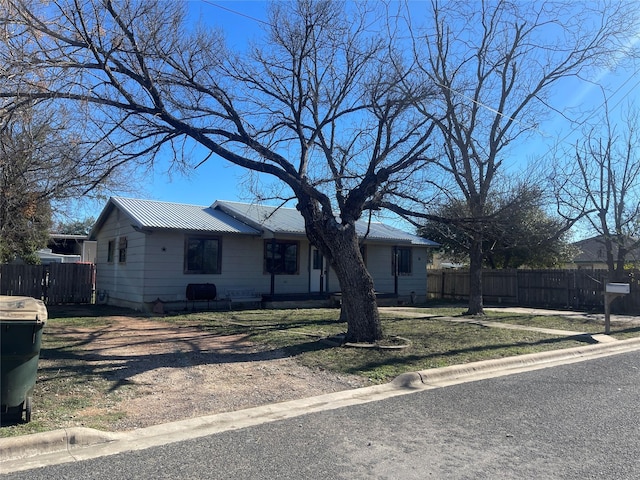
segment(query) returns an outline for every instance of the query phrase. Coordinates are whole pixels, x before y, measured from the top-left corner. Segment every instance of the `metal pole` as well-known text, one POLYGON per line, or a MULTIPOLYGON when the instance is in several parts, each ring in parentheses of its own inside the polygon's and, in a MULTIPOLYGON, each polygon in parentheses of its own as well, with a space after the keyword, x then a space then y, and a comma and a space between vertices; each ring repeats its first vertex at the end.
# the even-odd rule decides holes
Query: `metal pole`
POLYGON ((393 250, 394 262, 394 293, 397 297, 398 293, 398 277, 399 271, 398 258, 399 256, 397 247, 394 246, 393 250))
POLYGON ((272 297, 275 293, 275 273, 274 262, 275 256, 276 240, 274 236, 271 240, 271 252, 270 285, 270 294, 272 297))
POLYGON ((610 331, 610 304, 613 298, 612 297, 609 293, 605 293, 605 334, 609 335, 610 331))

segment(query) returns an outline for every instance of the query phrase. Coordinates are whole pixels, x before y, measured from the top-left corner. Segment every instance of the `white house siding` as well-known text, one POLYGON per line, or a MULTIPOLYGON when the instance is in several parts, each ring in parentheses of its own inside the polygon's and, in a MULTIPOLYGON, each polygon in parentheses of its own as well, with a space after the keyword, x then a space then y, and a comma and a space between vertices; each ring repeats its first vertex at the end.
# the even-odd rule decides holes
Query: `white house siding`
MULTIPOLYGON (((145 251, 145 260, 146 268, 144 286, 145 284, 143 302, 152 302, 159 298, 166 303, 185 299, 186 283, 183 272, 184 266, 184 234, 177 232, 154 231, 146 235, 147 247, 145 251)), ((204 280, 196 283, 208 283, 204 280)))
MULTIPOLYGON (((310 249, 308 240, 295 236, 288 237, 286 236, 278 236, 276 240, 281 240, 285 241, 289 240, 298 242, 298 273, 294 275, 274 275, 274 294, 284 294, 309 293, 309 251, 310 249)), ((271 275, 264 272, 263 260, 264 254, 264 241, 270 241, 261 239, 260 254, 260 273, 266 284, 266 288, 260 293, 270 293, 271 283, 271 275)))
POLYGON ((227 289, 252 288, 259 293, 267 293, 269 289, 269 278, 262 275, 262 266, 263 246, 262 239, 253 236, 231 235, 217 235, 221 240, 221 274, 184 274, 184 241, 190 234, 179 232, 165 232, 155 231, 147 236, 146 262, 147 268, 144 295, 144 302, 152 302, 158 298, 166 302, 185 301, 187 284, 196 283, 215 283, 219 298, 223 297, 227 289))
MULTIPOLYGON (((98 238, 98 256, 97 283, 99 292, 111 304, 141 309, 158 299, 167 302, 186 301, 186 288, 189 283, 215 283, 219 298, 224 298, 226 289, 252 288, 258 293, 269 294, 271 286, 271 275, 264 272, 264 238, 246 235, 220 235, 222 252, 221 274, 185 274, 184 269, 184 245, 186 237, 193 234, 169 231, 139 232, 120 219, 116 209, 105 222, 98 238), (124 235, 128 240, 127 262, 123 264, 118 263, 117 241, 124 235), (110 240, 115 240, 114 262, 107 263, 108 245, 110 240)), ((299 271, 297 275, 275 275, 275 294, 308 293, 309 262, 308 257, 309 245, 307 241, 295 238, 299 243, 299 271)))
POLYGON ((427 279, 427 267, 430 256, 429 249, 422 247, 412 246, 412 271, 411 275, 403 275, 398 277, 398 289, 399 295, 405 297, 414 293, 418 301, 422 301, 426 300, 427 279))
MULTIPOLYGON (((387 244, 367 244, 366 249, 366 264, 369 271, 373 278, 376 291, 380 293, 395 293, 395 279, 392 266, 393 245, 387 244)), ((413 291, 420 298, 426 297, 426 278, 427 272, 426 268, 429 256, 427 248, 412 246, 412 271, 410 275, 398 275, 398 294, 401 296, 409 296, 413 291)))
POLYGON ((222 273, 220 277, 219 283, 222 289, 252 288, 258 293, 268 293, 269 289, 269 277, 262 274, 263 268, 263 239, 260 237, 248 236, 230 236, 223 238, 222 251, 222 273))
MULTIPOLYGON (((264 272, 264 239, 260 237, 239 235, 221 235, 221 274, 184 274, 184 241, 189 234, 178 232, 167 232, 155 231, 145 236, 146 244, 145 256, 146 270, 144 282, 144 302, 150 303, 159 298, 165 302, 186 301, 186 286, 191 283, 215 283, 219 298, 223 298, 227 289, 252 288, 258 293, 265 294, 270 293, 271 283, 271 275, 264 272)), ((275 294, 304 293, 308 292, 308 242, 301 240, 299 246, 299 273, 295 275, 275 275, 275 294)))
POLYGON ((118 210, 114 210, 106 220, 97 239, 97 253, 96 282, 98 293, 98 301, 106 301, 110 304, 124 306, 138 306, 143 300, 145 236, 132 228, 125 215, 121 214, 118 210), (123 237, 127 237, 127 255, 126 262, 120 264, 118 252, 119 240, 123 237), (115 248, 113 262, 108 262, 108 245, 111 240, 115 240, 115 248))
POLYGON ((369 272, 373 276, 375 290, 380 293, 394 293, 394 278, 392 274, 392 258, 393 246, 388 244, 377 245, 371 244, 366 244, 366 265, 369 272))

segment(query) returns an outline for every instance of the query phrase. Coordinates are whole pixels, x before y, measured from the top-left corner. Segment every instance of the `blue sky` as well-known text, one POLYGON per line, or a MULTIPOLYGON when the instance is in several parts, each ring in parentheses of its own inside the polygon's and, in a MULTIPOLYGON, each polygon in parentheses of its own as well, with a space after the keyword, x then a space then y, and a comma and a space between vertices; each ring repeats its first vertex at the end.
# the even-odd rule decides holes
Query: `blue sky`
MULTIPOLYGON (((228 200, 251 201, 250 194, 244 190, 241 183, 245 171, 221 159, 213 157, 189 175, 168 172, 170 159, 157 159, 156 170, 148 175, 135 196, 158 200, 209 206, 217 199, 228 200)), ((212 25, 222 28, 231 47, 241 48, 251 39, 259 35, 260 20, 266 19, 266 1, 188 0, 190 11, 212 25)), ((560 138, 565 145, 570 145, 577 137, 573 128, 561 115, 557 114, 538 127, 539 138, 529 141, 513 153, 521 159, 523 166, 536 157, 548 153, 555 141, 560 138)), ((578 106, 584 107, 602 105, 603 99, 600 89, 592 83, 574 80, 569 80, 559 85, 554 96, 554 101, 560 110, 578 106)), ((608 104, 618 112, 640 87, 640 77, 638 73, 622 76, 603 70, 591 80, 606 85, 609 93, 614 92, 608 104)), ((96 217, 102 205, 98 205, 98 212, 88 212, 96 217)), ((637 42, 640 38, 639 33, 631 40, 637 42)), ((412 228, 405 224, 404 229, 412 228)))
MULTIPOLYGON (((241 182, 246 171, 220 158, 212 157, 187 176, 176 173, 167 175, 168 159, 164 159, 154 173, 144 193, 150 199, 198 205, 211 205, 217 200, 250 201, 250 196, 241 188, 241 182)), ((266 1, 216 1, 188 0, 193 15, 201 17, 205 21, 224 30, 230 47, 241 48, 260 33, 259 20, 266 19, 266 1)))
MULTIPOLYGON (((187 174, 171 171, 171 158, 155 158, 156 166, 154 170, 143 175, 141 184, 133 187, 134 192, 122 192, 119 196, 132 197, 205 206, 213 204, 217 200, 243 201, 250 202, 250 196, 242 189, 241 182, 247 171, 215 156, 196 169, 187 174)), ((259 20, 266 19, 266 11, 267 3, 263 1, 229 1, 187 0, 191 13, 198 18, 224 30, 230 47, 242 47, 260 33, 259 20)), ((86 202, 70 208, 69 217, 81 219, 89 217, 97 218, 104 206, 104 202, 86 202)), ((205 158, 205 153, 197 158, 205 158)))

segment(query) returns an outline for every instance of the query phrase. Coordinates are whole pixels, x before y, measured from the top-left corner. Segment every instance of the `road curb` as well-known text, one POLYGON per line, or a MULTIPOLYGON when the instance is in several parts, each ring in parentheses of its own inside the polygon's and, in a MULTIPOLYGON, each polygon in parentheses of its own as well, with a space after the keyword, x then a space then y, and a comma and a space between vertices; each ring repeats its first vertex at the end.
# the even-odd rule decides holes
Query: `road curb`
POLYGON ((591 358, 634 350, 640 348, 640 337, 624 340, 607 342, 558 350, 481 361, 470 363, 401 374, 390 383, 400 388, 414 388, 429 385, 436 385, 443 382, 449 382, 453 379, 463 379, 469 377, 489 374, 498 371, 516 370, 536 365, 542 367, 549 364, 572 360, 577 361, 587 356, 591 358))
MULTIPOLYGON (((287 417, 280 409, 289 409, 289 416, 320 409, 340 408, 355 398, 359 402, 381 398, 387 395, 401 395, 412 391, 438 387, 501 375, 506 375, 536 368, 543 368, 557 364, 576 362, 640 349, 640 337, 626 340, 516 356, 401 374, 392 381, 386 384, 345 391, 254 408, 245 410, 244 415, 251 417, 251 423, 259 423, 260 416, 265 422, 287 417)), ((24 462, 23 468, 38 456, 49 454, 68 454, 69 462, 81 457, 82 448, 114 445, 125 442, 144 443, 146 439, 176 435, 181 436, 180 431, 185 430, 192 432, 196 430, 210 431, 213 424, 229 422, 236 428, 241 428, 238 419, 243 415, 243 410, 190 419, 126 432, 107 432, 81 427, 75 427, 17 437, 0 438, 0 471, 3 464, 24 462)))
POLYGON ((121 434, 101 431, 83 427, 72 427, 68 428, 16 437, 0 438, 0 463, 7 461, 21 459, 43 454, 66 451, 115 441, 121 439, 121 434))

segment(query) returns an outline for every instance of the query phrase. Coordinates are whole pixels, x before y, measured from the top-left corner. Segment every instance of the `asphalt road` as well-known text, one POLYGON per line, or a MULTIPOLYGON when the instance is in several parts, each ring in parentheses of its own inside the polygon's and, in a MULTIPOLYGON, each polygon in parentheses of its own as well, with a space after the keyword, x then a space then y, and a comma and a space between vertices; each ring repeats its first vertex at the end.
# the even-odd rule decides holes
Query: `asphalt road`
POLYGON ((524 373, 461 384, 303 416, 139 451, 4 475, 1 479, 226 479, 542 479, 640 479, 640 352, 633 352, 524 373))

